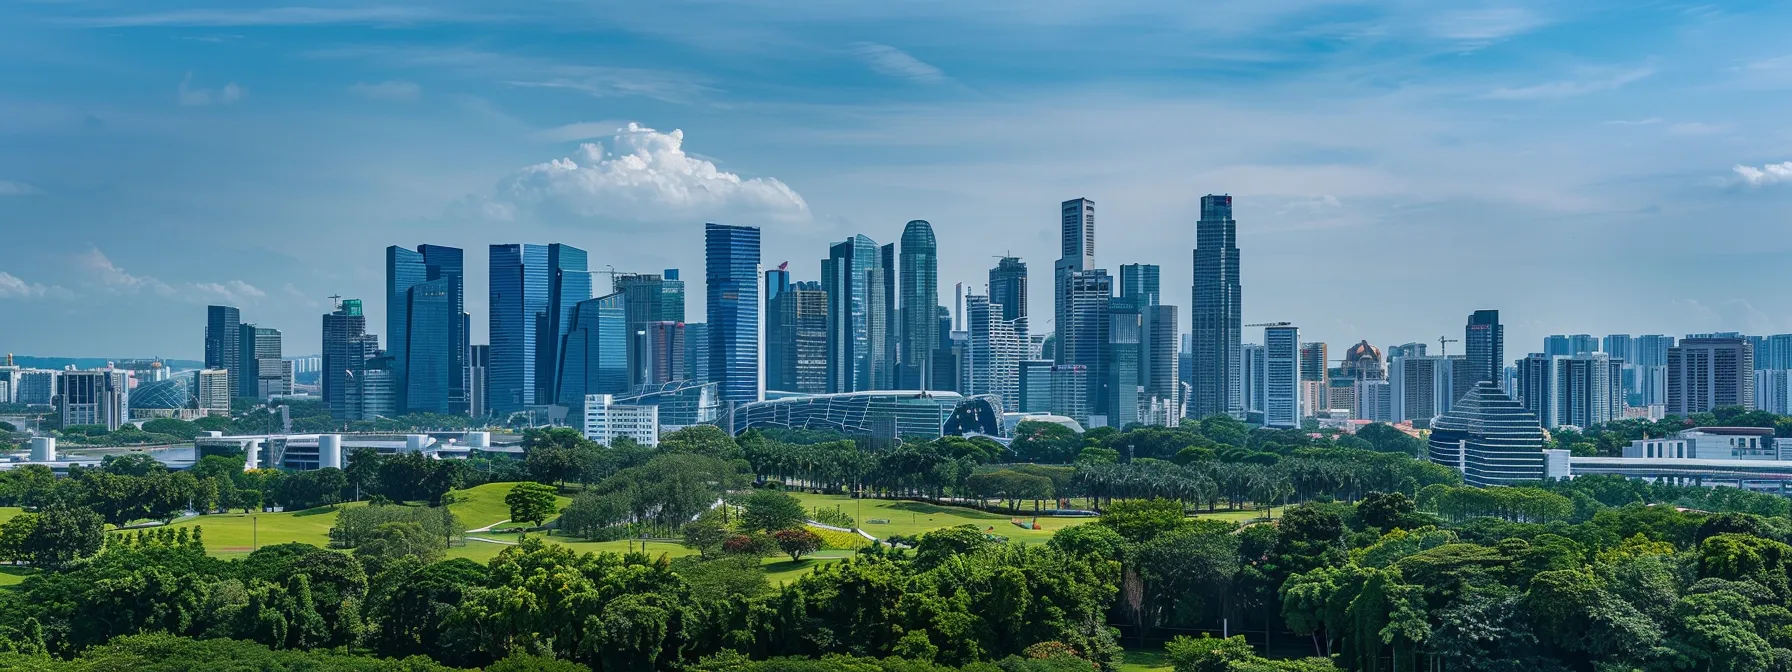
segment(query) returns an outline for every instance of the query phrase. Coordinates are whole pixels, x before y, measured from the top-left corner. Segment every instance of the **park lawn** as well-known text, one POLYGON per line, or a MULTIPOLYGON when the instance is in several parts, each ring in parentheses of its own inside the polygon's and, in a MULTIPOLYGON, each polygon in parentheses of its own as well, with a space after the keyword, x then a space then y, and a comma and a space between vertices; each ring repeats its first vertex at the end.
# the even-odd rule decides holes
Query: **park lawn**
MULTIPOLYGON (((466 529, 480 529, 509 519, 510 513, 509 508, 504 499, 518 483, 512 482, 494 482, 467 489, 454 491, 456 501, 448 506, 466 529)), ((557 496, 556 510, 564 508, 572 502, 571 497, 557 496)))
POLYGON ((1124 660, 1119 668, 1123 672, 1154 672, 1167 671, 1173 669, 1163 649, 1159 648, 1149 648, 1147 649, 1129 649, 1124 652, 1124 660))
POLYGON ((880 539, 893 535, 914 536, 933 530, 968 524, 1014 541, 1042 542, 1049 539, 1056 530, 1094 520, 1090 518, 1065 518, 1039 517, 1042 530, 1023 529, 1012 523, 1013 518, 1004 514, 990 513, 964 507, 935 505, 923 502, 902 500, 864 499, 854 500, 851 496, 793 493, 807 509, 838 506, 842 511, 854 517, 860 529, 880 539), (889 522, 871 522, 882 519, 889 522))
POLYGON ((0 588, 5 588, 17 585, 23 582, 25 578, 35 573, 35 569, 20 566, 0 565, 0 588))
POLYGON ((19 507, 0 507, 0 523, 3 523, 23 513, 23 509, 19 507))
POLYGON ((204 515, 184 520, 171 525, 171 529, 199 527, 203 529, 204 541, 208 554, 220 557, 244 555, 258 547, 291 542, 305 543, 320 547, 328 547, 330 543, 328 533, 335 523, 339 509, 343 507, 364 505, 358 502, 291 512, 247 514, 236 513, 204 515))

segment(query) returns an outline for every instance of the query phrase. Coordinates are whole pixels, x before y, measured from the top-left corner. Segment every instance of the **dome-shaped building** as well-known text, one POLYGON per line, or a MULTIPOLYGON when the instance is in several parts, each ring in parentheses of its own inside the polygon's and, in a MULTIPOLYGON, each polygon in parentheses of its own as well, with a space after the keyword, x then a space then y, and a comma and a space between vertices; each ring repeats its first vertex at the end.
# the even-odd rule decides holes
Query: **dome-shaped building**
POLYGON ((1364 339, 1348 349, 1340 367, 1341 373, 1346 379, 1361 380, 1384 380, 1386 372, 1382 352, 1364 339))

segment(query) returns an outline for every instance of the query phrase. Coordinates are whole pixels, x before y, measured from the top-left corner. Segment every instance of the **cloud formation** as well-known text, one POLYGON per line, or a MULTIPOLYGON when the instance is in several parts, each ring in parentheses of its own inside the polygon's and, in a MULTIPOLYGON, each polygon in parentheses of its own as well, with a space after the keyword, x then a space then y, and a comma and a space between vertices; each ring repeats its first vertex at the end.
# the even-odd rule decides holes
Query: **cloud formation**
POLYGON ((191 86, 192 73, 188 72, 183 78, 178 89, 178 99, 181 105, 190 106, 229 105, 238 101, 244 96, 244 90, 234 82, 229 82, 219 89, 195 88, 191 86))
POLYGON ((1792 182, 1792 161, 1775 164, 1767 164, 1760 167, 1747 166, 1738 164, 1733 167, 1733 171, 1738 177, 1741 183, 1753 187, 1758 187, 1778 184, 1784 182, 1792 182))
POLYGON ((807 202, 788 186, 774 178, 746 178, 720 169, 711 161, 689 155, 683 150, 684 134, 680 129, 665 133, 632 122, 612 135, 608 145, 584 142, 572 156, 525 167, 502 183, 495 197, 482 206, 488 217, 511 218, 521 211, 542 210, 599 220, 686 221, 709 217, 738 217, 749 223, 757 221, 801 222, 810 219, 807 202))
POLYGON ((421 86, 413 82, 401 80, 391 80, 376 83, 358 82, 349 87, 350 92, 370 99, 393 102, 411 102, 417 100, 421 94, 421 86))
POLYGON ((41 284, 31 283, 4 271, 0 271, 0 299, 22 299, 39 298, 53 290, 41 284))
POLYGON ((1523 87, 1503 87, 1487 93, 1484 97, 1499 100, 1529 100, 1565 98, 1612 90, 1653 75, 1655 71, 1651 66, 1621 70, 1587 71, 1584 77, 1557 81, 1523 87))
POLYGON ((883 75, 925 84, 936 84, 947 80, 940 69, 892 46, 869 42, 861 42, 854 45, 853 50, 856 55, 867 63, 872 70, 883 75))
POLYGON ((194 283, 191 288, 198 293, 199 297, 207 302, 216 301, 228 304, 249 303, 255 303, 266 296, 265 292, 241 280, 230 280, 222 283, 194 283))
POLYGON ((266 296, 265 292, 242 280, 230 280, 222 282, 188 283, 176 287, 151 276, 132 274, 119 267, 97 248, 91 248, 86 252, 76 256, 77 266, 86 272, 107 292, 118 295, 138 295, 147 293, 166 299, 180 299, 196 303, 254 304, 266 296))

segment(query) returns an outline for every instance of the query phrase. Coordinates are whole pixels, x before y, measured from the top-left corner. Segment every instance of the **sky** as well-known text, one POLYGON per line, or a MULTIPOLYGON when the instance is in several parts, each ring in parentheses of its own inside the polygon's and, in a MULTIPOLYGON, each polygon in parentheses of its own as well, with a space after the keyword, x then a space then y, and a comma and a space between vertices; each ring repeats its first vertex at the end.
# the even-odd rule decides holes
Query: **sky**
POLYGON ((564 242, 589 250, 593 267, 645 273, 680 267, 689 286, 689 319, 702 320, 702 223, 711 221, 763 227, 765 266, 788 261, 796 280, 816 279, 828 244, 858 233, 891 243, 909 219, 929 219, 940 242, 942 305, 959 281, 981 294, 998 255, 1015 254, 1030 264, 1034 312, 1048 312, 1060 201, 1084 196, 1097 202, 1097 264, 1161 264, 1164 302, 1187 307, 1199 197, 1212 192, 1234 196, 1246 322, 1290 321, 1339 350, 1363 338, 1379 346, 1459 336, 1471 310, 1501 309, 1512 359, 1539 348, 1546 333, 1792 332, 1792 293, 1781 289, 1792 238, 1792 6, 1780 3, 1260 0, 1192 2, 1017 0, 873 2, 714 1, 301 4, 23 0, 0 8, 0 352, 41 356, 199 357, 207 303, 239 305, 245 320, 285 331, 287 355, 315 353, 332 294, 365 299, 371 325, 383 325, 383 247, 427 243, 466 247, 473 342, 485 343, 488 244, 564 242))

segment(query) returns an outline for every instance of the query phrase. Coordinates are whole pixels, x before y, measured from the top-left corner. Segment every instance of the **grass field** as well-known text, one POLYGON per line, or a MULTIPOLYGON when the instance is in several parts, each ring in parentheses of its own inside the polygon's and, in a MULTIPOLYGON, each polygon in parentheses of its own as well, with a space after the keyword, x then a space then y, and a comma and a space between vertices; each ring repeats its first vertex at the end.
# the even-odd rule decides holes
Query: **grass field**
POLYGON ((290 542, 300 542, 322 547, 329 546, 328 532, 335 522, 339 508, 363 505, 357 503, 292 512, 248 514, 214 514, 192 518, 175 523, 172 529, 202 527, 208 554, 221 557, 245 555, 257 547, 290 542))
MULTIPOLYGON (((504 499, 516 483, 491 483, 464 490, 454 491, 456 501, 448 507, 467 529, 479 529, 496 524, 509 518, 509 508, 504 499)), ((571 503, 571 497, 558 496, 556 509, 563 508, 571 503)))
POLYGON ((23 512, 22 508, 16 507, 0 507, 0 523, 4 523, 23 512))
POLYGON ((1159 672, 1173 669, 1161 648, 1152 649, 1129 650, 1125 651, 1124 660, 1120 667, 1121 672, 1159 672))
MULTIPOLYGON (((1012 541, 1041 542, 1048 540, 1058 530, 1093 521, 1090 517, 1013 516, 961 507, 937 505, 906 500, 856 499, 845 495, 825 495, 794 493, 807 509, 836 507, 855 518, 860 529, 880 539, 893 535, 915 536, 928 531, 960 525, 970 524, 1012 541), (1017 519, 1029 524, 1037 521, 1040 530, 1027 529, 1012 523, 1017 519)), ((1260 517, 1259 511, 1222 511, 1198 517, 1242 522, 1260 517)))

